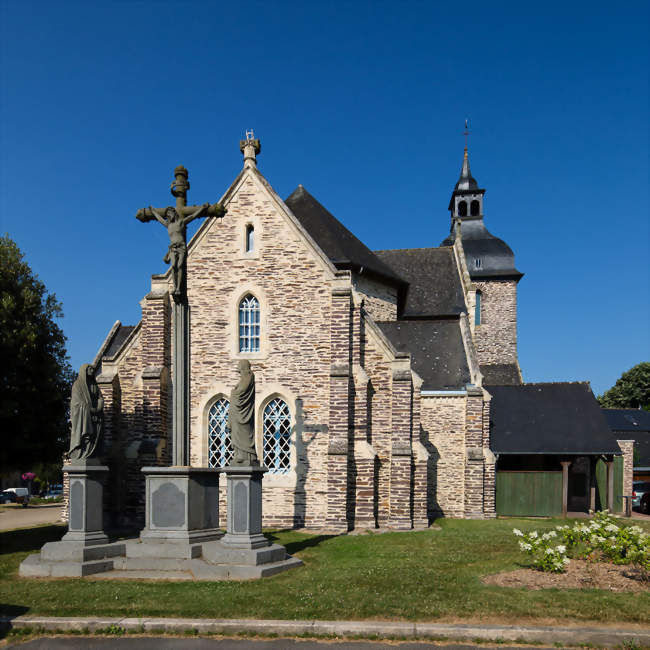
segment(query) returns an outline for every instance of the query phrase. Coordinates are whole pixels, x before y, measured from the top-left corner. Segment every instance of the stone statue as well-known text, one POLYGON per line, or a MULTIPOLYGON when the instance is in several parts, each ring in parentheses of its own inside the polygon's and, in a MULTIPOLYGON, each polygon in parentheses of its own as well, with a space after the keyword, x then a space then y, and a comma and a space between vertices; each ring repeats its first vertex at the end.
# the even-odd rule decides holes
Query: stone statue
POLYGON ((199 217, 210 208, 210 204, 206 203, 189 215, 182 218, 174 207, 166 208, 164 216, 150 206, 147 210, 167 229, 170 239, 168 251, 163 260, 166 264, 171 264, 174 284, 173 294, 176 298, 182 295, 185 271, 185 263, 187 254, 186 233, 188 223, 199 217))
POLYGON ((101 437, 103 425, 103 408, 104 402, 94 375, 94 367, 89 364, 83 364, 80 369, 79 374, 72 386, 70 408, 70 414, 72 426, 70 446, 68 457, 75 460, 90 458, 96 452, 101 437))
POLYGON ((255 379, 248 360, 240 360, 238 364, 238 370, 240 378, 236 386, 231 392, 227 426, 231 433, 231 438, 234 451, 232 464, 239 465, 257 466, 259 463, 255 448, 254 414, 255 404, 255 379))

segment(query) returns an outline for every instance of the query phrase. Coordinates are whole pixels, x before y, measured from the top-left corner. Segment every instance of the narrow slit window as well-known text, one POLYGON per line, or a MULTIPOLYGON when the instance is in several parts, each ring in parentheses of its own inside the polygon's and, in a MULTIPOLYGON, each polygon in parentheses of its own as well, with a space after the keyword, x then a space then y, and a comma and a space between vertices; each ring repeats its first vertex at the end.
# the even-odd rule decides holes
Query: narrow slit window
POLYGON ((481 309, 482 295, 481 291, 476 291, 475 302, 475 325, 481 325, 481 309))
POLYGON ((254 227, 251 223, 246 226, 245 241, 245 251, 250 252, 254 251, 254 227))
POLYGON ((475 270, 476 269, 482 269, 482 259, 480 258, 476 258, 474 261, 475 270))
POLYGON ((260 304, 256 297, 248 293, 241 301, 239 305, 239 352, 259 352, 260 348, 260 304))

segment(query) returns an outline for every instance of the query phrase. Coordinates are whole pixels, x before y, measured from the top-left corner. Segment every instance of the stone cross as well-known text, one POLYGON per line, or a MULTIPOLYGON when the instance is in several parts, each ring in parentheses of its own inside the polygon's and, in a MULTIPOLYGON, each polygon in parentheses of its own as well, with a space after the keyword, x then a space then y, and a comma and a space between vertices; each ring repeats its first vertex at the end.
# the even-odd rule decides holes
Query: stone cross
POLYGON ((157 220, 167 229, 170 239, 168 252, 163 259, 172 266, 173 280, 174 285, 172 293, 174 299, 173 308, 173 380, 172 417, 173 466, 189 466, 189 308, 187 300, 186 273, 187 246, 186 239, 186 226, 193 219, 210 216, 223 217, 227 211, 218 203, 199 206, 187 206, 186 201, 189 188, 188 171, 181 165, 174 170, 175 178, 171 185, 171 193, 176 199, 176 206, 159 209, 149 207, 138 210, 135 217, 142 222, 157 220))
POLYGON ((167 229, 170 239, 169 249, 163 260, 167 263, 171 264, 174 284, 173 293, 175 303, 184 302, 186 298, 186 260, 187 254, 186 231, 187 224, 196 218, 212 216, 223 217, 226 211, 219 203, 212 204, 206 203, 201 206, 186 206, 187 195, 190 185, 188 178, 188 171, 181 165, 174 170, 175 179, 171 184, 171 194, 176 197, 176 206, 159 209, 149 207, 138 210, 135 217, 142 222, 156 220, 167 229))

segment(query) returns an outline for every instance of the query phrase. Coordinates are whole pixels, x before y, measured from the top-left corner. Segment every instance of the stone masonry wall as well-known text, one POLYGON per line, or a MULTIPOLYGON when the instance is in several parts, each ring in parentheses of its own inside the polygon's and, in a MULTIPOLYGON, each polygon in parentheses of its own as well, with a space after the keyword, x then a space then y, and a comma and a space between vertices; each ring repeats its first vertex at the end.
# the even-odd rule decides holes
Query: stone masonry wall
POLYGON ((397 317, 397 288, 391 287, 363 275, 354 275, 354 289, 364 295, 364 306, 367 313, 376 321, 394 321, 397 317))
POLYGON ((449 517, 464 517, 465 487, 465 434, 466 398, 462 396, 423 396, 421 403, 422 440, 430 454, 429 463, 429 500, 430 518, 442 515, 449 517))
POLYGON ((632 495, 633 489, 633 460, 634 440, 621 439, 617 441, 623 453, 623 495, 632 495))
POLYGON ((482 292, 481 307, 481 324, 474 327, 474 339, 480 365, 515 363, 517 359, 517 284, 514 280, 492 281, 475 281, 475 287, 482 292))
POLYGON ((327 433, 329 422, 331 274, 277 208, 270 194, 249 175, 229 199, 227 215, 222 219, 214 219, 199 232, 188 253, 188 296, 191 313, 191 390, 190 455, 192 465, 207 465, 207 411, 216 394, 228 394, 238 379, 236 369, 238 358, 248 358, 256 377, 256 424, 258 451, 261 457, 263 408, 272 397, 281 397, 290 407, 292 418, 292 471, 286 475, 264 475, 264 525, 322 525, 326 517, 327 495, 327 433), (260 300, 262 338, 260 353, 238 353, 238 303, 248 292, 260 300), (247 222, 255 227, 255 251, 246 254, 241 246, 247 222))

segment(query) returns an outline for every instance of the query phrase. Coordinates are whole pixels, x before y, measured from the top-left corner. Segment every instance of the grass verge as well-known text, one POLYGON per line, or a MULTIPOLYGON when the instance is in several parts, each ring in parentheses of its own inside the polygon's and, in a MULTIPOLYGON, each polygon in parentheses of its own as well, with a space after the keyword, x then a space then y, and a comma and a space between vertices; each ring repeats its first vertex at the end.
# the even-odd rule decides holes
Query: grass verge
POLYGON ((3 615, 98 616, 147 616, 228 618, 356 620, 368 619, 433 621, 440 620, 492 620, 529 623, 550 619, 569 620, 578 623, 646 623, 650 618, 650 593, 618 593, 601 590, 550 590, 531 591, 482 585, 480 576, 519 568, 527 563, 511 532, 512 528, 546 530, 558 524, 560 520, 505 520, 477 521, 439 520, 440 530, 375 535, 343 536, 315 535, 297 531, 272 531, 268 536, 287 547, 288 552, 303 559, 305 566, 268 579, 246 582, 191 582, 97 581, 86 579, 20 579, 17 574, 18 565, 28 554, 38 551, 44 542, 58 540, 65 530, 60 525, 0 532, 0 611, 3 615))

